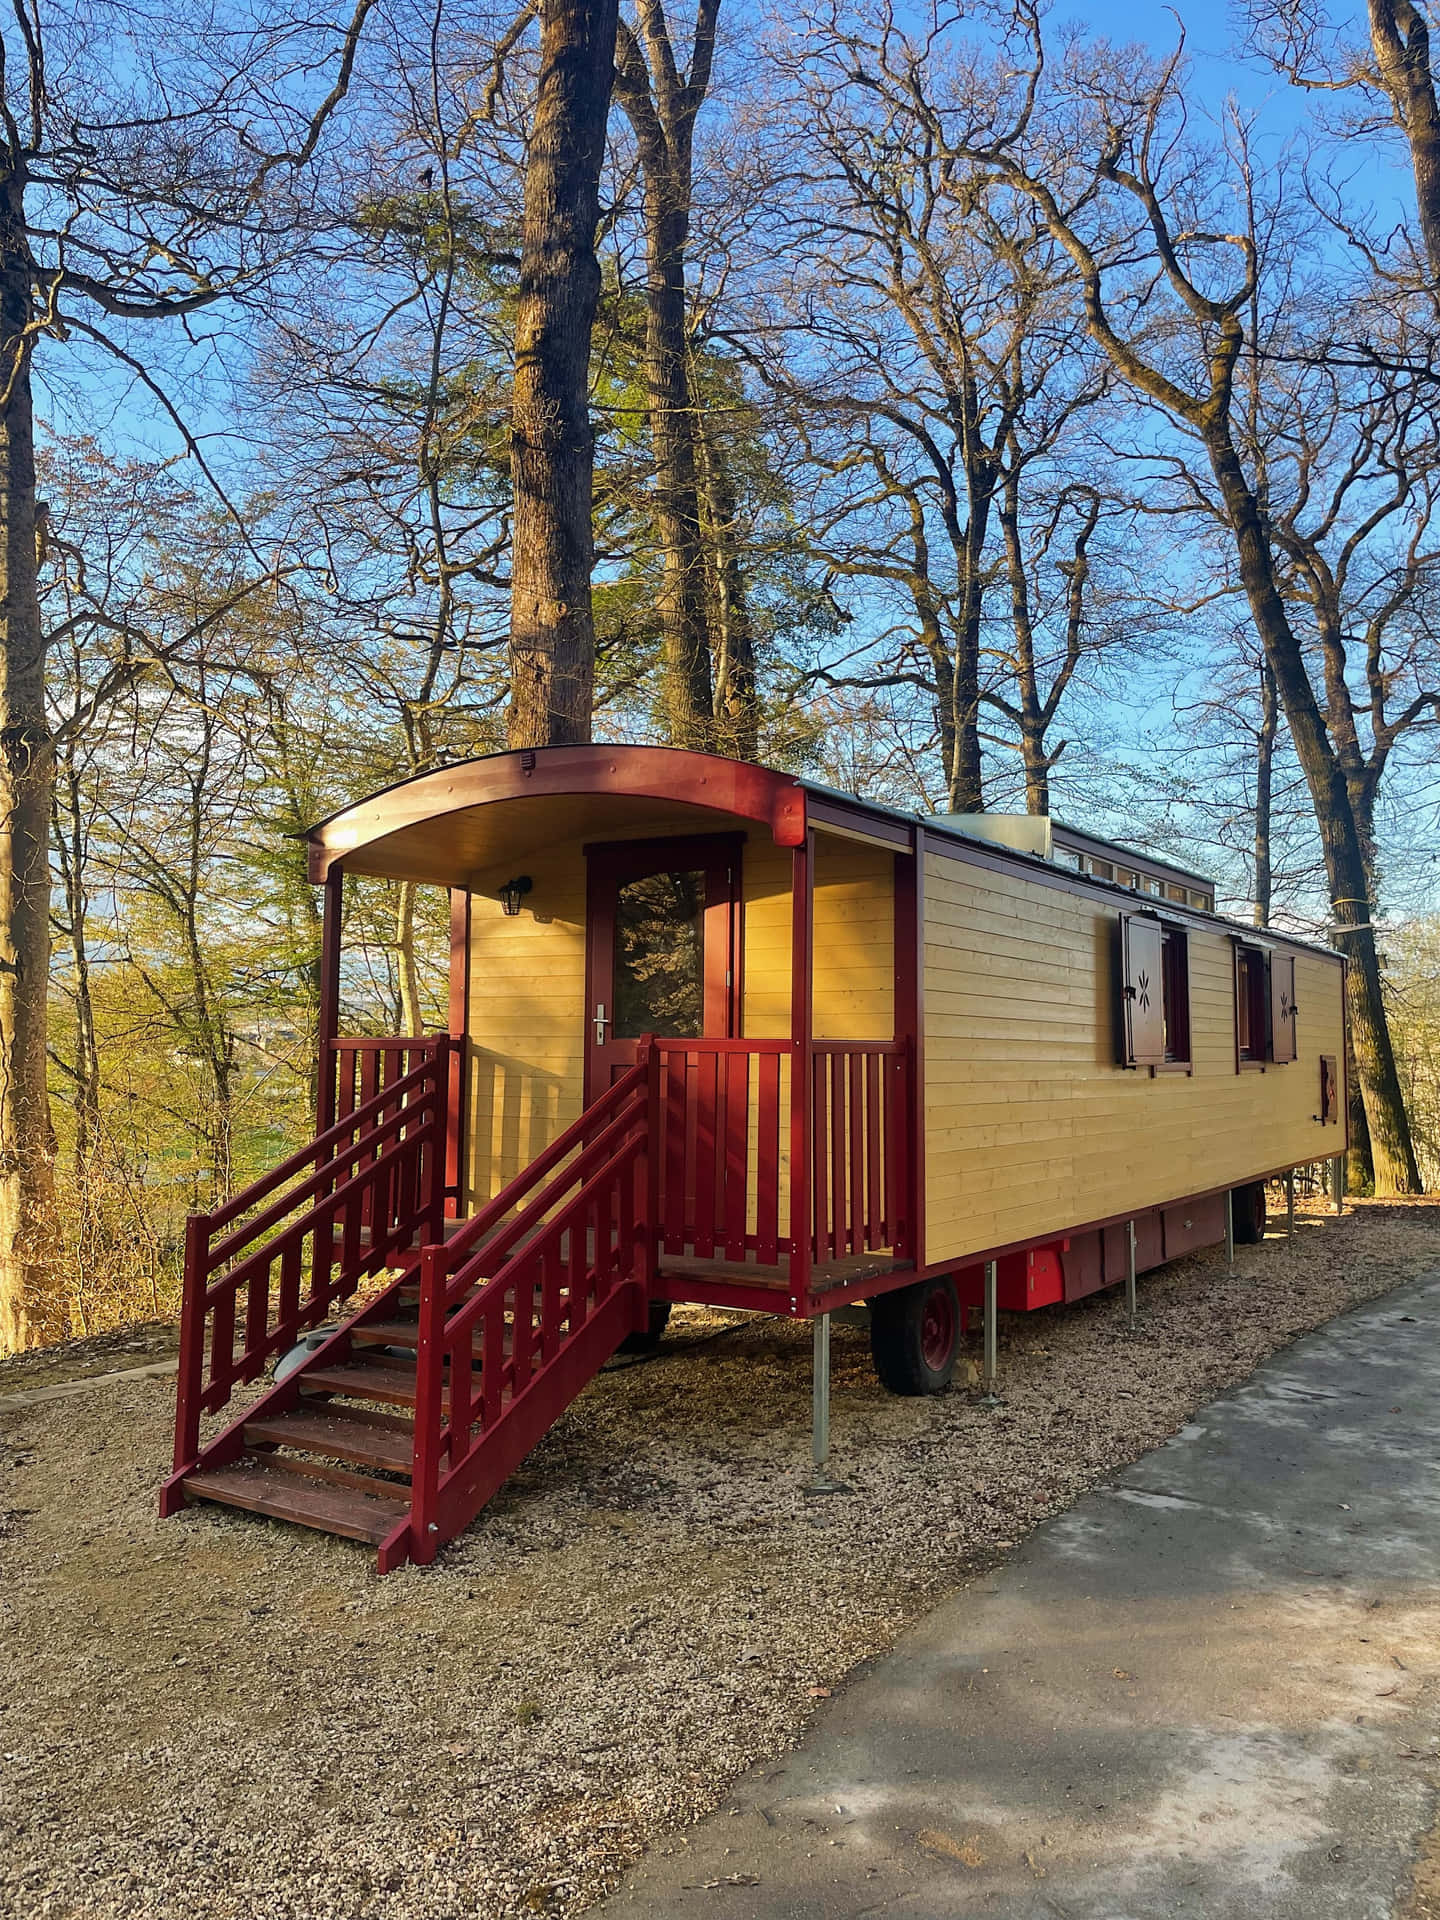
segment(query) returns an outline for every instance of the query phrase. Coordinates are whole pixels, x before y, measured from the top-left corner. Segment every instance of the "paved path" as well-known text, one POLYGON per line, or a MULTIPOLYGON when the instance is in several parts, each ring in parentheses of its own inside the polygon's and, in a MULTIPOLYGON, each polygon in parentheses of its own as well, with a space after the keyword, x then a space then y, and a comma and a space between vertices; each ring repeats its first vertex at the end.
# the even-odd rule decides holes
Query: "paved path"
POLYGON ((178 1360, 163 1361, 105 1373, 81 1376, 44 1387, 11 1393, 0 1397, 0 1413, 13 1409, 21 1409, 71 1397, 95 1387, 174 1374, 178 1371, 178 1360))
POLYGON ((1416 1845, 1433 1820, 1440 1694, 1440 1274, 1348 1315, 1282 1353, 1172 1440, 1038 1530, 1011 1560, 943 1605, 824 1708, 800 1750, 745 1777, 718 1813, 650 1855, 600 1913, 612 1920, 847 1920, 989 1915, 1025 1920, 1388 1920, 1402 1906, 1416 1845))

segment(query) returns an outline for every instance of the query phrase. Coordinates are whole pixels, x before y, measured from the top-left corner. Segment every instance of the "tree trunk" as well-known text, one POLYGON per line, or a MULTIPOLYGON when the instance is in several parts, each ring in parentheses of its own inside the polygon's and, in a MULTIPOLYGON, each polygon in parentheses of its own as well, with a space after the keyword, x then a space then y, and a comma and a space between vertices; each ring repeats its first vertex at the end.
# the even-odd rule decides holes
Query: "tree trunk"
POLYGON ((1274 674, 1267 658, 1261 661, 1261 718, 1257 739, 1254 826, 1254 924, 1261 929, 1270 925, 1273 885, 1271 849, 1273 778, 1273 761, 1278 722, 1278 699, 1274 674))
POLYGON ((1049 764, 1045 748, 1045 725, 1039 694, 1028 583, 1020 524, 1019 475, 1012 466, 1008 471, 998 509, 1001 523, 1011 596, 1011 621, 1015 644, 1015 660, 1022 759, 1025 777, 1027 813, 1040 817, 1050 813, 1049 764))
POLYGON ((592 496, 594 440, 589 411, 589 355, 601 281, 595 245, 619 0, 543 0, 540 72, 525 184, 512 417, 513 534, 510 644, 512 687, 507 733, 511 748, 582 743, 591 739, 595 643, 590 587, 593 558, 592 496))
POLYGON ((420 1000, 415 945, 415 917, 416 887, 413 881, 400 881, 398 885, 396 908, 396 941, 398 999, 396 1032, 401 1035, 414 1036, 421 1034, 420 1000))
POLYGON ((63 1332, 58 1303, 52 1296, 56 1226, 53 1178, 54 1146, 47 1091, 46 1028, 49 958, 49 835, 54 753, 45 706, 45 654, 37 587, 35 486, 30 344, 32 270, 24 211, 25 180, 12 161, 0 188, 0 524, 0 851, 0 1353, 15 1351, 63 1332))
POLYGON ((1409 145, 1422 236, 1432 282, 1440 283, 1440 116, 1431 61, 1428 25, 1420 9, 1409 0, 1369 0, 1370 35, 1379 75, 1409 145))
POLYGON ((964 569, 953 673, 951 677, 951 726, 953 743, 948 771, 949 807, 954 812, 984 812, 983 777, 979 731, 979 648, 983 608, 982 557, 988 519, 989 499, 986 495, 983 511, 972 501, 970 522, 960 559, 964 569))
POLYGON ((75 1049, 73 1065, 73 1163, 77 1186, 83 1191, 89 1164, 98 1144, 100 1127, 100 1073, 86 923, 87 903, 84 869, 84 840, 78 775, 72 754, 67 754, 57 783, 63 795, 52 810, 73 973, 75 1049))
POLYGON ((1347 956, 1347 994, 1356 1064, 1367 1114, 1377 1194, 1414 1193, 1423 1190, 1402 1096, 1384 1002, 1366 864, 1346 780, 1328 737, 1300 647, 1293 632, 1274 577, 1273 564, 1261 516, 1224 422, 1206 431, 1206 445, 1236 541, 1242 582, 1307 784, 1321 838, 1335 927, 1335 944, 1347 956))
POLYGON ((695 441, 695 418, 688 375, 685 248, 688 231, 688 188, 667 168, 647 177, 645 194, 648 264, 646 379, 650 432, 655 465, 654 519, 663 557, 662 588, 657 609, 663 641, 665 717, 670 738, 675 745, 704 749, 713 744, 714 710, 695 441))
POLYGON ((699 421, 697 439, 703 482, 703 532, 709 554, 711 620, 715 662, 714 703, 717 748, 735 757, 753 761, 759 752, 759 697, 754 632, 735 536, 737 508, 724 453, 699 421))

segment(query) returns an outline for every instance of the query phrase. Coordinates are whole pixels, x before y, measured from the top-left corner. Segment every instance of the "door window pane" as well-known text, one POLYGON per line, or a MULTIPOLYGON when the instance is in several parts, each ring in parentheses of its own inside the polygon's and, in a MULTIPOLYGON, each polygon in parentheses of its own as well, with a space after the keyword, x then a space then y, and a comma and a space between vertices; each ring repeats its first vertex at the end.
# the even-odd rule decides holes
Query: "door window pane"
POLYGON ((618 887, 616 902, 614 958, 614 1036, 632 1038, 650 1032, 664 1037, 697 1038, 704 1034, 703 926, 705 879, 703 871, 675 871, 646 876, 618 887))

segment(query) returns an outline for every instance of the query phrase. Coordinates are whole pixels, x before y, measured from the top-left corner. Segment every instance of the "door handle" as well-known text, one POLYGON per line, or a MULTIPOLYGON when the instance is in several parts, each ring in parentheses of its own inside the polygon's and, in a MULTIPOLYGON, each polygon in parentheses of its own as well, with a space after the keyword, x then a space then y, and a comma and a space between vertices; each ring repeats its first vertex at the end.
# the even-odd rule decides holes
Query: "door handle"
POLYGON ((596 1046, 603 1046, 605 1042, 606 1029, 608 1024, 604 1002, 598 1002, 594 1016, 595 1042, 596 1046))

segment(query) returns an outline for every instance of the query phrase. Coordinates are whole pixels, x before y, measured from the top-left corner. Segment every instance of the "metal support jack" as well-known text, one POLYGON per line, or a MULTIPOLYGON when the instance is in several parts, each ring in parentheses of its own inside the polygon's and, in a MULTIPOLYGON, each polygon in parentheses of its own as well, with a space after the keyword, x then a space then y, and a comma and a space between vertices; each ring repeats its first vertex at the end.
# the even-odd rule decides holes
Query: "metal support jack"
POLYGON ((1285 1176, 1287 1225, 1286 1229, 1287 1239, 1293 1239, 1295 1222, 1295 1203, 1294 1172, 1292 1168, 1285 1176))
POLYGON ((851 1488, 834 1478, 829 1471, 830 1441, 830 1315, 826 1313, 815 1317, 812 1323, 813 1335, 812 1422, 812 1474, 804 1489, 806 1495, 823 1495, 852 1492, 851 1488))
POLYGON ((997 1389, 998 1363, 998 1265, 994 1260, 984 1263, 984 1313, 981 1405, 996 1406, 1002 1404, 997 1389))
POLYGON ((1232 1269, 1235 1263, 1234 1212, 1233 1190, 1227 1189, 1225 1196, 1225 1242, 1227 1263, 1232 1269))
POLYGON ((1134 1219, 1127 1223, 1127 1254, 1126 1299, 1129 1331, 1135 1333, 1137 1325, 1136 1250, 1136 1234, 1134 1219))
POLYGON ((1344 1210, 1344 1196, 1346 1181, 1346 1158, 1343 1153, 1332 1157, 1331 1166, 1334 1211, 1337 1216, 1342 1215, 1344 1210))

